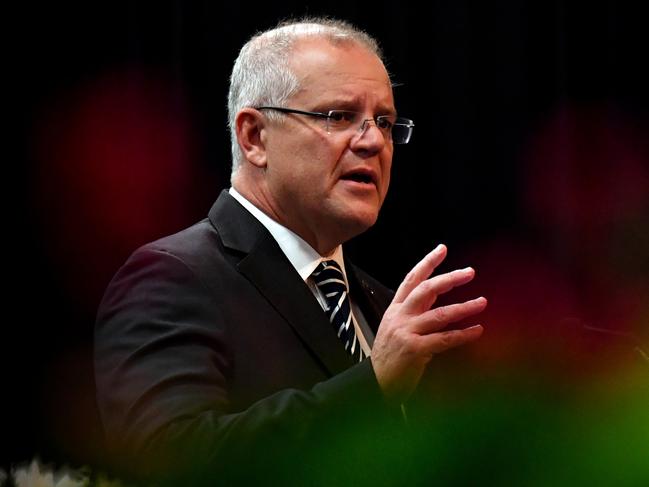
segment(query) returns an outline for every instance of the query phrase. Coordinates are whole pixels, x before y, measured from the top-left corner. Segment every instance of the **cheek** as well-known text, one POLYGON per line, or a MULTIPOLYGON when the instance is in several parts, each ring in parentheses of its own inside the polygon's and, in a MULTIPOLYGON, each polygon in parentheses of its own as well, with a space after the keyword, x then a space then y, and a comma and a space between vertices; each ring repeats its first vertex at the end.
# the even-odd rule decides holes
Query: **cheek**
POLYGON ((390 172, 388 171, 386 176, 384 179, 382 191, 382 201, 384 200, 387 194, 389 188, 390 180, 390 172))
POLYGON ((269 155, 269 160, 267 176, 275 180, 276 184, 291 186, 299 184, 302 179, 306 177, 306 174, 313 165, 310 161, 314 158, 309 156, 309 152, 307 148, 297 140, 291 138, 285 137, 273 145, 269 155))
POLYGON ((392 152, 390 152, 382 162, 382 186, 381 191, 383 199, 387 193, 389 187, 391 176, 392 152))
POLYGON ((338 158, 333 155, 340 152, 340 149, 334 144, 329 134, 324 133, 320 133, 314 130, 302 132, 301 136, 296 138, 293 144, 291 144, 288 156, 299 159, 303 163, 310 163, 311 167, 316 164, 320 167, 326 167, 338 158))
POLYGON ((330 188, 336 184, 338 168, 344 155, 345 146, 340 144, 333 144, 329 139, 325 139, 317 144, 310 147, 304 156, 303 163, 308 166, 305 172, 310 179, 309 183, 315 187, 330 188))

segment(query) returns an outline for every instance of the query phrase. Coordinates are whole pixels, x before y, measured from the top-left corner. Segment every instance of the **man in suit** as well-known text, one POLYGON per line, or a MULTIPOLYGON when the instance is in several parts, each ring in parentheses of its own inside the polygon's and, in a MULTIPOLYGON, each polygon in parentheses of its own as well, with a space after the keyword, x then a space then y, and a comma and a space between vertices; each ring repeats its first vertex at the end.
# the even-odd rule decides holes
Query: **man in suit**
POLYGON ((233 70, 228 103, 233 146, 232 189, 221 194, 206 219, 179 233, 138 249, 112 279, 99 309, 96 332, 96 374, 98 403, 111 450, 133 469, 171 482, 218 479, 224 482, 269 478, 315 483, 315 479, 350 479, 384 464, 375 447, 390 452, 394 445, 392 433, 403 427, 403 403, 414 390, 433 355, 479 338, 482 326, 444 332, 446 325, 480 312, 487 304, 483 298, 431 309, 438 295, 474 278, 470 268, 430 277, 447 252, 440 244, 411 271, 394 295, 344 258, 341 244, 374 225, 388 189, 394 143, 408 143, 414 123, 397 116, 390 80, 375 40, 343 21, 310 19, 285 25, 255 36, 242 48, 233 70))

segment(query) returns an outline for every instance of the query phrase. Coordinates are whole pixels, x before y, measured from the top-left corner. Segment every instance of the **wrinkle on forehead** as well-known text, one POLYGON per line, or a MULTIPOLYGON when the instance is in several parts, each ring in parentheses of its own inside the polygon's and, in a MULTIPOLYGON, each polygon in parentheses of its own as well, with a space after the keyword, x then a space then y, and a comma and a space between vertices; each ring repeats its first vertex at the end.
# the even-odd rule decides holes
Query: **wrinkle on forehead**
POLYGON ((332 58, 335 52, 356 53, 362 53, 374 59, 381 68, 385 75, 386 80, 391 84, 390 77, 380 57, 364 46, 352 40, 339 43, 334 43, 330 40, 325 38, 315 37, 313 38, 302 39, 294 44, 289 61, 293 70, 297 69, 301 66, 301 62, 309 62, 318 63, 320 67, 324 67, 327 72, 335 72, 335 68, 331 64, 332 58), (327 71, 326 66, 332 66, 327 71))
POLYGON ((372 93, 380 93, 385 90, 381 105, 389 105, 382 108, 388 111, 394 111, 393 102, 392 85, 388 72, 378 56, 361 45, 356 43, 334 44, 322 39, 312 39, 303 41, 296 45, 290 60, 292 71, 298 78, 300 87, 294 96, 313 94, 320 98, 328 92, 340 103, 352 105, 364 102, 368 95, 367 93, 358 93, 356 86, 359 82, 369 85, 376 84, 376 90, 371 90, 372 93), (368 56, 375 62, 350 64, 348 72, 339 61, 339 54, 361 57, 368 56), (332 83, 321 83, 322 79, 331 78, 332 83), (314 71, 307 69, 312 67, 314 71))

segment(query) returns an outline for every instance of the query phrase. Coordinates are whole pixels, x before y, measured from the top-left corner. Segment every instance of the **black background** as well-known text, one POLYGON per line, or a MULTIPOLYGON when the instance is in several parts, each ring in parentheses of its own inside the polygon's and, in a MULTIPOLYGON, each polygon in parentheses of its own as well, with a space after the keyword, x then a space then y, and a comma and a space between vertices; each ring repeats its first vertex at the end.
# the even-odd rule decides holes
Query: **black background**
MULTIPOLYGON (((290 16, 327 14, 349 20, 373 34, 381 43, 394 81, 404 84, 395 91, 399 112, 417 122, 412 144, 395 149, 391 191, 378 224, 349 247, 358 263, 393 288, 413 264, 440 241, 450 248, 449 266, 475 264, 504 237, 515 249, 520 242, 548 253, 588 308, 590 281, 570 257, 586 243, 562 226, 549 233, 543 220, 557 218, 554 213, 535 212, 527 199, 539 166, 546 163, 552 176, 534 191, 551 199, 556 189, 546 184, 565 173, 578 174, 563 201, 580 192, 580 174, 589 172, 588 157, 598 151, 597 138, 613 125, 621 136, 612 139, 621 152, 630 151, 636 177, 629 178, 640 196, 629 199, 637 231, 624 249, 627 281, 640 282, 647 276, 647 201, 641 194, 647 188, 649 116, 647 64, 649 37, 640 2, 547 2, 438 0, 416 7, 409 2, 283 2, 222 4, 218 2, 146 2, 117 0, 82 4, 25 2, 5 10, 5 78, 9 83, 5 116, 10 126, 5 164, 5 267, 5 317, 2 329, 2 467, 38 456, 47 461, 68 461, 75 465, 102 462, 101 433, 94 405, 91 355, 94 314, 104 288, 113 273, 136 246, 189 225, 204 216, 217 193, 229 183, 229 136, 225 127, 227 78, 239 48, 252 34, 290 16), (151 206, 157 219, 118 239, 94 212, 93 201, 111 201, 99 177, 74 179, 67 158, 79 136, 76 111, 109 85, 107 100, 145 99, 144 108, 160 107, 160 118, 181 118, 188 128, 191 151, 178 159, 191 162, 193 172, 175 187, 174 172, 155 167, 161 188, 173 188, 167 196, 155 202, 130 197, 141 189, 125 184, 117 198, 151 206), (596 147, 586 157, 555 161, 557 153, 549 149, 546 160, 538 161, 538 139, 566 122, 593 121, 593 132, 578 132, 577 154, 590 139, 596 147), (120 99, 122 87, 131 86, 135 93, 120 99), (92 188, 79 188, 90 180, 92 188)), ((619 150, 595 156, 604 175, 618 176, 619 150)), ((488 281, 477 281, 474 290, 489 297, 488 281)), ((588 226, 587 240, 607 227, 588 226)), ((119 112, 114 121, 100 126, 114 128, 121 124, 119 112)), ((164 140, 162 149, 153 147, 154 158, 165 153, 164 140)))

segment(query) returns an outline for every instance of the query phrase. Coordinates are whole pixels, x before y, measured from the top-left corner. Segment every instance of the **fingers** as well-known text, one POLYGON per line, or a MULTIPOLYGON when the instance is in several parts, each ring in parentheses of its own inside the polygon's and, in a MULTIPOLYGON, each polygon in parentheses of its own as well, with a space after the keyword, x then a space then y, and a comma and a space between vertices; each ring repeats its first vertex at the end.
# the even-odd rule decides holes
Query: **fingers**
POLYGON ((471 267, 454 271, 436 276, 420 283, 410 294, 405 300, 403 304, 405 312, 420 313, 427 311, 434 303, 439 295, 444 293, 460 285, 466 284, 474 278, 475 272, 471 267))
POLYGON ((403 302, 418 285, 429 277, 437 266, 446 258, 447 249, 445 245, 439 244, 436 248, 424 257, 406 276, 396 292, 393 302, 398 303, 403 302))
POLYGON ((483 331, 482 325, 476 325, 465 329, 459 330, 453 330, 435 333, 421 337, 423 348, 434 355, 445 351, 471 342, 476 340, 482 335, 483 331))
POLYGON ((487 305, 487 301, 483 296, 475 299, 460 303, 439 307, 422 314, 417 322, 413 324, 412 331, 421 335, 426 335, 442 329, 452 323, 458 322, 483 311, 487 305))
POLYGON ((483 327, 479 325, 457 330, 443 330, 448 324, 463 320, 483 311, 487 305, 487 300, 482 297, 460 303, 432 308, 438 296, 456 287, 470 282, 475 276, 475 271, 470 267, 430 277, 433 272, 446 256, 447 250, 444 245, 438 245, 435 249, 423 258, 407 275, 399 287, 392 302, 384 314, 375 339, 372 351, 372 364, 380 386, 386 396, 403 398, 408 396, 416 387, 426 366, 433 355, 478 339, 483 334, 483 327))

